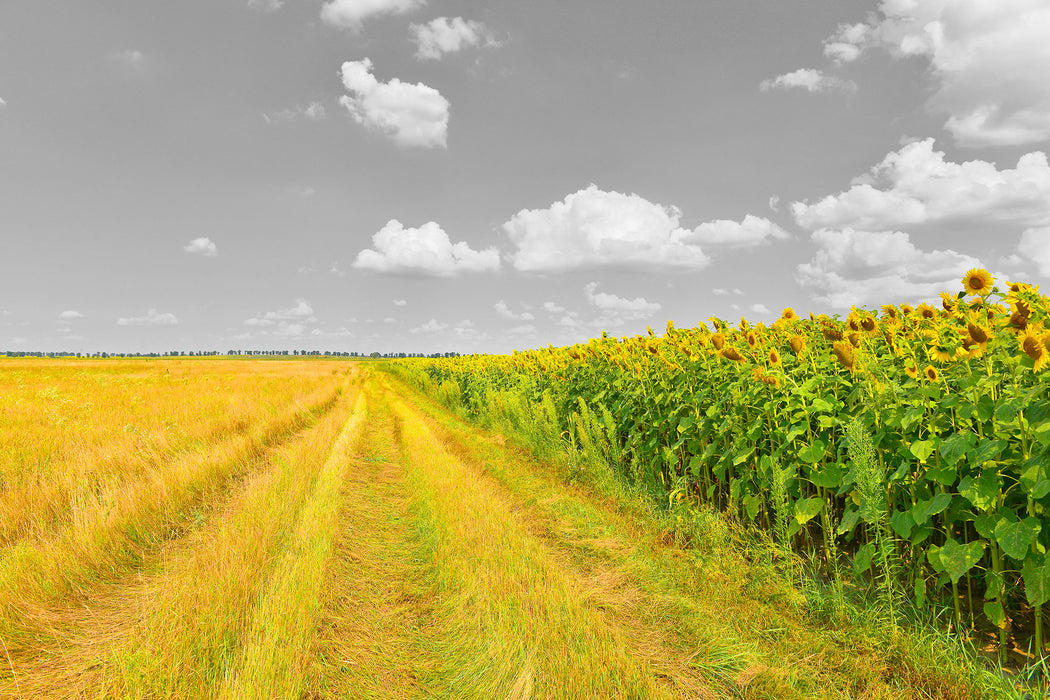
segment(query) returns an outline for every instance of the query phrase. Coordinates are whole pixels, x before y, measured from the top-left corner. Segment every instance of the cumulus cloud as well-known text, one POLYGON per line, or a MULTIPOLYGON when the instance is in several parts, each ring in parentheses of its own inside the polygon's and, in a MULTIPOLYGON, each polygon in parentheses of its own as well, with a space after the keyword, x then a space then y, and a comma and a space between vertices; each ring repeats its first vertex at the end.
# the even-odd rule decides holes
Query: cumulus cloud
POLYGON ((824 54, 838 64, 853 62, 870 49, 882 49, 896 57, 922 56, 930 61, 930 71, 936 86, 929 101, 930 109, 949 115, 944 125, 961 146, 975 147, 1030 144, 1050 139, 1050 82, 1044 77, 1050 73, 1050 8, 1044 0, 999 0, 995 2, 947 2, 943 0, 882 0, 876 13, 871 14, 867 22, 841 25, 824 43, 824 54))
POLYGON ((417 228, 406 228, 398 220, 391 220, 372 237, 372 247, 359 252, 352 267, 383 273, 453 277, 465 272, 476 272, 498 270, 500 263, 499 254, 494 247, 475 252, 466 242, 452 243, 445 231, 436 222, 428 222, 417 228))
POLYGON ((83 314, 81 312, 74 310, 67 310, 62 312, 58 315, 58 319, 68 321, 83 318, 83 314))
POLYGON ((395 306, 402 307, 407 306, 408 302, 404 299, 396 299, 392 301, 395 306))
POLYGON ((499 45, 486 26, 479 21, 465 20, 461 17, 438 17, 425 24, 410 24, 411 39, 417 44, 416 59, 421 60, 437 60, 447 54, 457 52, 466 48, 482 46, 494 47, 499 45))
POLYGON ((199 237, 190 241, 182 250, 191 253, 198 253, 207 256, 218 256, 217 245, 206 237, 199 237))
POLYGON ((761 81, 759 86, 761 91, 802 89, 812 93, 837 91, 842 92, 857 92, 857 85, 852 81, 828 75, 821 70, 804 68, 761 81))
POLYGON ((431 319, 420 326, 410 329, 409 332, 413 334, 430 334, 439 333, 448 329, 449 328, 449 324, 437 321, 436 319, 431 319))
POLYGON ((1040 274, 1046 277, 1050 277, 1050 227, 1025 229, 1022 233, 1018 248, 1019 255, 1035 264, 1040 274))
POLYGON ((604 292, 597 292, 598 282, 592 282, 584 286, 585 294, 589 302, 601 311, 627 319, 638 319, 651 317, 657 311, 661 310, 661 304, 650 302, 643 298, 628 299, 604 292))
POLYGON ((507 304, 502 299, 493 305, 495 309, 501 317, 508 319, 520 321, 531 321, 535 319, 534 315, 527 311, 520 313, 513 312, 507 304))
POLYGON ((250 8, 262 12, 273 12, 278 10, 284 6, 284 0, 248 0, 246 5, 250 8))
POLYGON ((144 316, 118 318, 117 325, 124 326, 151 326, 174 325, 179 323, 178 319, 171 313, 162 313, 151 307, 144 316))
POLYGON ((603 267, 638 270, 657 269, 701 269, 710 263, 710 258, 701 245, 740 247, 752 246, 788 236, 783 230, 768 220, 748 215, 742 222, 718 220, 702 224, 691 230, 680 227, 681 210, 653 203, 638 195, 603 191, 593 184, 544 209, 521 210, 501 227, 518 250, 512 257, 515 269, 531 272, 552 272, 603 267))
POLYGON ((866 231, 847 228, 840 230, 820 229, 811 234, 817 250, 811 262, 798 265, 796 278, 801 285, 813 289, 817 300, 838 308, 847 308, 853 305, 870 305, 895 301, 912 301, 935 297, 941 290, 957 288, 965 272, 972 267, 982 267, 979 259, 951 250, 924 251, 915 245, 908 234, 900 231, 866 231))
POLYGON ((761 314, 770 314, 771 312, 769 308, 765 305, 761 303, 755 303, 750 306, 749 309, 751 312, 761 314))
POLYGON ((437 90, 422 83, 403 83, 396 77, 385 83, 377 80, 372 74, 373 63, 367 57, 362 60, 344 62, 341 71, 343 85, 352 94, 342 96, 339 101, 346 108, 357 123, 387 136, 400 146, 433 147, 446 147, 449 115, 449 102, 437 90))
MULTIPOLYGON (((314 310, 309 301, 300 298, 295 300, 294 304, 287 308, 263 313, 245 320, 242 324, 255 328, 257 334, 287 337, 298 337, 304 335, 309 327, 318 324, 320 320, 314 315, 314 310)), ((329 335, 323 331, 322 334, 329 335)))
POLYGON ((0 107, 5 107, 7 106, 7 102, 1 97, 0 98, 0 107))
POLYGON ((746 215, 740 223, 730 220, 716 220, 701 224, 694 229, 690 240, 704 245, 723 246, 734 248, 754 247, 772 240, 782 240, 790 238, 789 234, 776 224, 767 219, 750 215, 746 215))
POLYGON ((353 31, 358 31, 365 20, 371 17, 388 14, 394 15, 407 13, 424 5, 427 0, 329 0, 322 6, 321 17, 323 22, 332 26, 353 31))
POLYGON ((326 116, 326 111, 324 106, 320 102, 314 101, 309 104, 305 107, 298 106, 277 111, 263 114, 263 119, 269 124, 277 124, 290 122, 300 119, 304 119, 308 121, 318 121, 323 120, 326 116))
POLYGON ((518 249, 513 258, 514 267, 523 271, 548 272, 590 267, 613 266, 628 268, 675 267, 686 269, 700 269, 708 264, 709 259, 699 246, 686 242, 691 233, 679 227, 680 210, 653 203, 637 195, 602 191, 592 184, 545 209, 521 210, 503 225, 503 230, 518 249))
POLYGON ((111 54, 112 59, 117 62, 132 68, 138 69, 144 67, 145 57, 141 51, 132 49, 122 51, 111 54))
POLYGON ((936 223, 966 223, 973 226, 1012 225, 1018 230, 1025 227, 1050 225, 1050 166, 1044 153, 1036 151, 1020 156, 1016 168, 999 170, 994 163, 980 160, 957 163, 946 161, 942 151, 935 151, 933 138, 908 144, 889 154, 866 175, 855 179, 849 190, 825 197, 815 203, 793 202, 790 209, 798 224, 808 229, 851 226, 858 229, 877 230, 936 223))

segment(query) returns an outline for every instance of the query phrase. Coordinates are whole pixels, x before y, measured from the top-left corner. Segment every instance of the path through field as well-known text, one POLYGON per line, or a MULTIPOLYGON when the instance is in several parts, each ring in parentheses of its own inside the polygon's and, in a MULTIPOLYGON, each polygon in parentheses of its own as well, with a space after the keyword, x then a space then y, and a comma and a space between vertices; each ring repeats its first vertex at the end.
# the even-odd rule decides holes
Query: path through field
MULTIPOLYGON (((639 510, 564 481, 556 469, 457 418, 381 373, 358 368, 348 374, 338 402, 314 413, 307 426, 272 443, 214 490, 184 501, 183 527, 144 540, 135 556, 114 557, 68 590, 35 590, 3 600, 9 615, 0 673, 0 697, 453 698, 833 698, 970 697, 949 680, 903 663, 889 651, 808 620, 792 591, 723 547, 680 546, 639 510)), ((18 554, 4 550, 0 574, 18 554)))

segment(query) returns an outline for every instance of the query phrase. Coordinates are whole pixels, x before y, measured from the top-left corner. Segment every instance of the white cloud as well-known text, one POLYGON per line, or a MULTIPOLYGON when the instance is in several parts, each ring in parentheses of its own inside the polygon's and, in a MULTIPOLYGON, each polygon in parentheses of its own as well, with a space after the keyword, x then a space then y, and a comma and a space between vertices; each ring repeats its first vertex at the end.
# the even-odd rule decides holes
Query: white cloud
POLYGON ((416 58, 420 60, 438 60, 445 54, 457 52, 469 47, 486 46, 498 46, 498 43, 483 23, 472 20, 465 20, 461 17, 438 17, 425 24, 410 24, 410 31, 417 46, 416 58))
POLYGON ((218 256, 217 245, 206 237, 199 237, 190 241, 182 250, 191 253, 199 253, 208 256, 218 256))
POLYGON ((140 51, 132 49, 122 51, 111 54, 112 59, 131 68, 139 69, 143 67, 145 60, 144 54, 140 51))
POLYGON ((0 107, 5 107, 7 106, 7 102, 1 97, 0 98, 0 107))
POLYGON ((651 202, 638 195, 603 191, 593 184, 544 209, 521 210, 501 227, 518 249, 512 257, 515 269, 532 272, 552 272, 603 267, 640 270, 663 268, 700 270, 711 261, 701 244, 735 247, 755 246, 771 240, 790 237, 780 227, 765 219, 748 215, 740 222, 717 220, 701 224, 691 231, 680 226, 681 210, 651 202))
POLYGON ((562 313, 566 311, 565 307, 549 301, 543 303, 543 309, 548 312, 554 314, 562 313))
POLYGON ((527 311, 518 314, 514 313, 504 301, 500 299, 494 306, 495 309, 500 316, 507 319, 522 321, 531 321, 535 319, 534 315, 527 311))
POLYGON ((288 308, 274 311, 269 311, 245 320, 243 325, 271 328, 274 333, 280 335, 301 335, 305 329, 305 324, 316 324, 318 320, 311 305, 307 300, 301 298, 295 300, 294 305, 288 308))
POLYGON ((409 332, 413 334, 429 334, 438 333, 446 330, 449 328, 449 324, 440 322, 435 319, 431 319, 420 326, 410 329, 409 332))
POLYGON ((397 323, 397 319, 396 319, 392 317, 384 317, 383 322, 384 323, 390 324, 397 323))
POLYGON ((774 212, 779 212, 780 196, 775 194, 769 197, 768 204, 769 208, 774 212))
POLYGON ((963 275, 970 267, 982 267, 979 259, 951 250, 923 251, 913 244, 908 234, 900 231, 865 231, 846 228, 841 230, 819 229, 811 235, 817 250, 811 262, 798 265, 796 278, 800 284, 813 289, 817 300, 839 308, 865 304, 870 305, 900 301, 913 301, 935 297, 942 290, 958 288, 963 275))
POLYGON ((875 47, 883 49, 896 57, 927 57, 936 87, 928 103, 931 109, 949 115, 944 125, 960 145, 974 147, 1036 143, 1050 138, 1050 49, 1050 9, 1045 0, 1002 0, 979 2, 949 2, 945 0, 882 0, 877 13, 872 13, 866 23, 843 25, 824 43, 824 54, 839 64, 851 62, 875 47))
POLYGON ((554 203, 547 209, 521 210, 502 226, 518 250, 513 257, 514 267, 523 271, 547 272, 604 266, 640 269, 664 267, 700 270, 708 264, 709 259, 699 246, 687 242, 692 233, 679 227, 680 210, 655 204, 637 195, 603 191, 592 185, 554 203))
POLYGON ((712 293, 716 296, 725 296, 729 294, 729 290, 722 288, 713 288, 712 293))
POLYGON ((58 316, 59 319, 68 321, 71 320, 83 318, 83 314, 81 312, 74 310, 68 310, 61 312, 58 316))
POLYGON ((403 299, 396 299, 392 301, 394 305, 400 307, 404 307, 408 304, 407 300, 403 299))
POLYGON ((760 91, 802 89, 811 93, 836 91, 847 92, 856 92, 858 86, 853 81, 827 75, 822 70, 802 68, 789 73, 783 74, 771 79, 764 80, 759 84, 760 91))
POLYGON ((1017 249, 1020 256, 1033 262, 1036 266, 1040 274, 1046 277, 1050 277, 1050 226, 1041 228, 1030 228, 1022 232, 1020 242, 1017 249))
POLYGON ((273 12, 278 10, 284 6, 284 0, 247 0, 247 5, 249 8, 263 12, 273 12))
POLYGON ((720 245, 733 248, 753 247, 775 239, 781 240, 789 239, 790 235, 779 226, 767 219, 750 215, 746 215, 740 223, 730 220, 716 220, 701 224, 694 229, 690 240, 698 242, 703 245, 720 245))
POLYGON ((869 230, 886 230, 900 227, 946 223, 965 223, 971 226, 1011 225, 1018 230, 1025 227, 1050 225, 1050 166, 1044 153, 1036 151, 1021 156, 1015 169, 998 170, 993 163, 977 160, 960 163, 945 161, 943 152, 933 150, 933 138, 906 144, 898 151, 889 154, 865 176, 855 179, 850 190, 826 197, 815 203, 792 202, 791 210, 797 223, 807 229, 846 227, 869 230))
POLYGON ((346 108, 357 123, 387 136, 400 146, 435 147, 446 147, 449 115, 449 102, 437 90, 422 83, 403 83, 396 77, 385 83, 377 80, 371 73, 373 65, 369 58, 358 61, 344 62, 341 69, 342 82, 351 95, 341 97, 339 101, 346 108))
POLYGON ((499 254, 494 247, 475 252, 466 242, 452 243, 444 230, 436 222, 428 222, 417 228, 405 228, 398 220, 391 220, 372 237, 373 247, 359 252, 353 264, 354 268, 371 270, 382 273, 414 274, 431 276, 452 277, 464 272, 475 272, 497 270, 500 263, 499 254))
POLYGON ((134 317, 118 318, 117 325, 124 326, 146 326, 175 325, 179 323, 178 319, 171 313, 162 313, 154 309, 149 309, 144 316, 134 317))
POLYGON ((528 336, 535 335, 537 331, 536 325, 531 324, 525 324, 513 327, 505 331, 505 335, 522 336, 528 336))
POLYGON ((323 6, 321 12, 322 21, 332 26, 353 31, 359 31, 364 20, 370 17, 386 14, 404 14, 425 5, 426 0, 329 0, 323 6))
POLYGON ((770 309, 761 303, 755 303, 750 306, 749 309, 751 312, 761 314, 769 314, 771 313, 770 309))
MULTIPOLYGON (((277 124, 291 122, 301 118, 310 121, 318 121, 323 120, 326 116, 326 111, 324 106, 319 102, 315 101, 308 104, 305 108, 297 105, 295 108, 287 108, 274 112, 262 114, 263 118, 268 124, 277 124)), ((314 193, 311 187, 303 191, 306 197, 314 193), (309 190, 309 194, 305 193, 309 190)))
POLYGON ((627 299, 609 293, 597 291, 598 283, 592 282, 584 286, 585 294, 589 302, 603 312, 626 318, 634 319, 651 317, 655 312, 661 310, 661 304, 650 302, 643 298, 627 299))

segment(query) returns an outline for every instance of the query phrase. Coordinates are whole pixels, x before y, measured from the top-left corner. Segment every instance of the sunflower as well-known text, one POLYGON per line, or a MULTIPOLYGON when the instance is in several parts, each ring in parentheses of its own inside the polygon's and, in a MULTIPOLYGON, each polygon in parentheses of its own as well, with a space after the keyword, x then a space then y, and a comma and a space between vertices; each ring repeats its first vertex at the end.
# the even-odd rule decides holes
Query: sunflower
POLYGON ((883 314, 883 320, 890 320, 895 321, 899 319, 898 312, 896 307, 890 304, 886 304, 881 307, 883 314))
POLYGON ((731 360, 739 362, 743 362, 745 359, 736 348, 730 345, 723 348, 721 352, 722 357, 731 360))
POLYGON ((832 349, 837 360, 846 368, 852 372, 855 370, 855 355, 853 346, 845 342, 835 342, 832 349))
POLYGON ((776 348, 772 348, 768 355, 768 359, 771 364, 781 364, 781 356, 776 348))
POLYGON ((910 361, 905 364, 905 371, 908 376, 914 379, 918 378, 919 371, 917 366, 914 361, 910 361))
POLYGON ((746 318, 742 316, 740 322, 738 326, 739 330, 744 331, 748 330, 750 325, 746 318))
POLYGON ((1050 339, 1047 334, 1041 332, 1042 330, 1038 323, 1027 328, 1024 333, 1019 339, 1019 344, 1022 351, 1030 358, 1034 361, 1034 371, 1039 373, 1050 361, 1050 349, 1046 346, 1050 345, 1050 339))
POLYGON ((668 320, 665 331, 665 335, 671 335, 675 329, 673 320, 668 320))
POLYGON ((781 318, 789 321, 798 320, 799 318, 797 314, 794 309, 790 307, 785 307, 781 315, 781 318))
POLYGON ((830 320, 823 322, 821 330, 822 335, 829 341, 841 341, 843 337, 842 331, 835 327, 830 320))
POLYGON ((939 340, 929 344, 929 355, 941 362, 950 362, 956 357, 956 351, 953 349, 944 345, 939 340))
POLYGON ((758 337, 756 333, 752 332, 748 332, 746 336, 746 341, 751 348, 755 348, 758 343, 758 337))
POLYGON ((789 345, 791 349, 796 356, 800 355, 805 345, 805 340, 803 336, 796 334, 789 339, 789 345))
POLYGON ((862 339, 861 335, 856 332, 852 332, 848 334, 847 338, 850 344, 854 347, 858 347, 861 345, 862 339))
POLYGON ((968 294, 973 295, 987 296, 992 290, 994 279, 988 271, 980 268, 971 268, 966 274, 962 280, 963 287, 968 294))
POLYGON ((905 303, 900 304, 900 310, 906 315, 910 314, 916 309, 910 304, 905 302, 905 303))
POLYGON ((927 303, 920 303, 914 310, 918 315, 921 318, 925 320, 931 320, 936 318, 937 314, 936 308, 927 303))
POLYGON ((941 291, 940 296, 942 306, 945 311, 952 312, 956 310, 958 303, 958 299, 946 291, 941 291))
POLYGON ((868 333, 874 333, 877 329, 877 323, 873 316, 865 314, 860 318, 860 326, 862 330, 868 333))
POLYGON ((940 376, 936 368, 931 365, 926 367, 924 371, 924 375, 929 381, 934 382, 939 380, 940 376))

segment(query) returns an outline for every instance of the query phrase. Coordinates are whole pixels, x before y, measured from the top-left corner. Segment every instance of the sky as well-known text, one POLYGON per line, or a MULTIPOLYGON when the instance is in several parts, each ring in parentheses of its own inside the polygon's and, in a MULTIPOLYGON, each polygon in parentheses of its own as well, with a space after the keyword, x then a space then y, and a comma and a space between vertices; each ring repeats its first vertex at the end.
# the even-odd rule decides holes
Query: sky
POLYGON ((0 350, 115 352, 257 349, 404 352, 499 352, 580 342, 606 331, 616 336, 701 324, 711 317, 771 322, 784 308, 825 313, 934 298, 942 289, 957 291, 967 269, 984 266, 999 279, 1050 285, 1050 6, 1043 0, 663 0, 652 4, 618 0, 201 0, 117 2, 110 0, 9 0, 0 5, 0 350))

